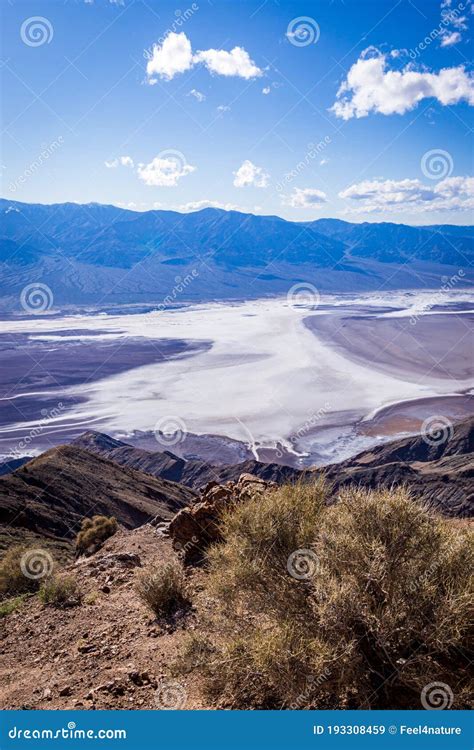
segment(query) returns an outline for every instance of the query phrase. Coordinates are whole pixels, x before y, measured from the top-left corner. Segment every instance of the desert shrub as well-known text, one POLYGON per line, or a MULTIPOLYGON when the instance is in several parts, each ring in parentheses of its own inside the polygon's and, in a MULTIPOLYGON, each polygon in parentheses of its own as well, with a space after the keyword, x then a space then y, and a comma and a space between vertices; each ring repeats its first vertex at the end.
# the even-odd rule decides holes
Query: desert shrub
POLYGON ((7 599, 0 602, 0 619, 7 616, 18 609, 28 595, 24 594, 23 595, 17 596, 13 598, 7 599))
POLYGON ((207 594, 216 600, 202 629, 208 632, 207 644, 193 645, 182 658, 183 664, 192 661, 193 651, 207 654, 205 659, 194 659, 204 678, 205 692, 226 705, 240 708, 421 708, 420 691, 435 682, 445 683, 448 702, 455 707, 467 707, 467 644, 470 634, 472 590, 472 532, 436 516, 416 503, 403 488, 370 492, 353 488, 341 491, 337 504, 326 506, 324 485, 320 481, 315 485, 284 487, 228 511, 222 522, 223 542, 210 550, 207 594))
POLYGON ((39 597, 43 604, 58 607, 73 606, 81 602, 82 596, 78 586, 77 580, 73 576, 59 575, 54 575, 46 579, 42 584, 39 591, 39 597))
POLYGON ((184 576, 182 567, 177 564, 170 564, 165 566, 152 565, 140 572, 137 578, 136 589, 138 596, 156 616, 169 616, 186 605, 188 601, 184 576))
POLYGON ((0 599, 13 596, 37 591, 44 576, 52 572, 53 564, 53 558, 46 549, 33 548, 23 545, 16 545, 8 549, 0 562, 0 599))
POLYGON ((84 518, 82 522, 81 529, 76 539, 76 549, 78 554, 90 554, 98 550, 106 539, 116 533, 118 527, 116 518, 97 515, 90 518, 84 518))

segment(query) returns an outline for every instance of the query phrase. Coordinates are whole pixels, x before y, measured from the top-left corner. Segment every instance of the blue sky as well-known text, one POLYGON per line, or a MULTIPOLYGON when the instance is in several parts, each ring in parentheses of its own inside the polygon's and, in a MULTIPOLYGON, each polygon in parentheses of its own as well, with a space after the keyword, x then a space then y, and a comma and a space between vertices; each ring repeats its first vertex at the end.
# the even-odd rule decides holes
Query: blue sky
POLYGON ((437 223, 473 223, 472 105, 474 101, 471 58, 472 9, 470 0, 400 0, 337 0, 321 2, 191 0, 157 0, 22 2, 5 0, 2 5, 2 195, 15 200, 47 203, 68 201, 111 203, 140 210, 155 208, 191 210, 208 204, 305 221, 331 215, 353 221, 399 221, 416 224, 437 223))

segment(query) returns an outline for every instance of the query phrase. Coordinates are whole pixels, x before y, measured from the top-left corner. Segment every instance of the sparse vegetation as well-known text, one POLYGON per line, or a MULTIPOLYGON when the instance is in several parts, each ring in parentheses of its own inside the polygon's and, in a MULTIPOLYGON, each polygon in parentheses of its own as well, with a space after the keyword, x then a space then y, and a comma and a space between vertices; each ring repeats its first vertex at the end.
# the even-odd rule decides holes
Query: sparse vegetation
POLYGON ((107 538, 116 533, 118 527, 116 518, 96 515, 91 518, 86 518, 82 520, 81 530, 77 536, 76 543, 77 554, 91 554, 99 549, 107 538))
POLYGON ((10 614, 20 607, 23 602, 27 596, 26 594, 15 597, 0 602, 0 619, 10 614))
POLYGON ((234 708, 419 708, 422 688, 436 681, 446 683, 454 696, 453 708, 467 708, 467 642, 472 633, 472 534, 468 528, 456 526, 418 505, 403 488, 370 492, 353 488, 342 491, 336 505, 326 506, 324 484, 319 480, 315 485, 286 486, 226 511, 222 521, 223 542, 209 551, 207 594, 214 599, 200 643, 193 639, 180 664, 194 664, 204 677, 205 690, 210 697, 234 708))
POLYGON ((43 604, 58 607, 74 606, 81 602, 82 596, 75 578, 70 575, 55 575, 46 579, 42 584, 39 591, 39 597, 43 604))
POLYGON ((158 616, 168 616, 187 605, 188 601, 184 576, 182 567, 176 564, 171 564, 161 567, 157 564, 141 571, 137 579, 136 590, 140 598, 153 613, 158 616))
POLYGON ((41 583, 41 578, 44 571, 49 570, 53 563, 52 558, 46 550, 40 549, 32 549, 24 545, 13 545, 5 554, 0 562, 0 599, 37 591, 41 583))

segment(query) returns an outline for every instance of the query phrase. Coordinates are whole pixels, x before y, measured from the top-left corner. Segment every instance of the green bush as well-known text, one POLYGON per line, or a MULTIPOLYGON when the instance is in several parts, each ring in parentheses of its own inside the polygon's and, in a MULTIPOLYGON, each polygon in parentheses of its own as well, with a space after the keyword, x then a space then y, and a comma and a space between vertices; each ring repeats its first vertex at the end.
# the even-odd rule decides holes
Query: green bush
MULTIPOLYGON (((354 489, 342 490, 337 503, 328 507, 323 483, 280 488, 228 511, 222 520, 222 543, 210 550, 206 595, 215 601, 200 631, 209 634, 200 645, 193 642, 192 652, 208 655, 195 663, 203 675, 206 693, 225 705, 240 708, 366 708, 375 709, 422 708, 420 698, 423 688, 439 681, 445 684, 454 708, 468 707, 467 642, 472 633, 472 533, 467 528, 436 516, 416 503, 403 488, 370 492, 354 489)), ((193 653, 181 657, 189 665, 193 653)))
POLYGON ((105 540, 115 534, 118 528, 116 518, 97 515, 90 518, 86 518, 82 520, 81 530, 77 536, 76 541, 76 546, 77 554, 91 554, 96 551, 101 547, 105 540))

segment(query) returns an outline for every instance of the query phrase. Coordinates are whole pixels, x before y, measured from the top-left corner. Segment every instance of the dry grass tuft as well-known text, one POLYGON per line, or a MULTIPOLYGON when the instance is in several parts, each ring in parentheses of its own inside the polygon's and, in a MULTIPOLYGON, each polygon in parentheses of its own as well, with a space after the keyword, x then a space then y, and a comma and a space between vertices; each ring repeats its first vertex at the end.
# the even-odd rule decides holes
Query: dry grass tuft
POLYGON ((150 610, 157 616, 170 616, 187 605, 189 601, 187 595, 184 575, 182 567, 176 564, 160 567, 156 564, 149 567, 140 572, 137 577, 136 590, 139 597, 150 610))
POLYGON ((77 581, 73 576, 55 575, 46 579, 42 584, 39 591, 39 597, 43 604, 56 607, 63 607, 74 606, 80 604, 82 599, 82 594, 79 589, 77 581))

